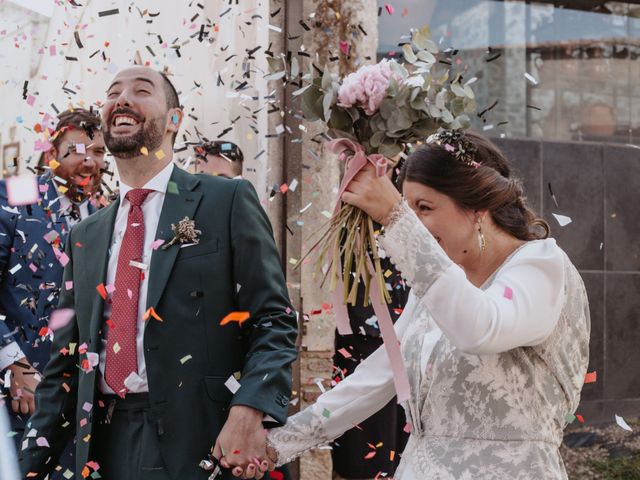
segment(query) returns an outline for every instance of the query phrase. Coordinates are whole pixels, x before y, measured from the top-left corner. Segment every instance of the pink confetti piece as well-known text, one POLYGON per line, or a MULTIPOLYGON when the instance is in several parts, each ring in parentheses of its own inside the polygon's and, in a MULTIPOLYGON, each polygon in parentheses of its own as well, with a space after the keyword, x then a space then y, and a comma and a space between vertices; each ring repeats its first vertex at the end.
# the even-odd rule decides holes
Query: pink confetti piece
POLYGON ((28 105, 31 106, 35 105, 36 97, 32 95, 28 95, 27 100, 26 100, 28 105))
POLYGON ((82 418, 79 423, 80 427, 84 427, 88 422, 86 418, 82 418))
POLYGON ((49 48, 49 52, 50 56, 55 56, 56 54, 56 46, 54 45, 50 45, 49 48))
POLYGON ((89 412, 91 411, 93 406, 92 403, 88 402, 85 402, 83 405, 82 409, 87 412, 89 412))
POLYGON ((45 193, 47 192, 49 188, 49 184, 43 184, 39 185, 39 192, 41 193, 45 193))
POLYGON ((6 183, 8 202, 10 206, 27 205, 37 203, 39 198, 38 184, 36 176, 32 175, 17 175, 6 178, 6 183))
POLYGON ((513 292, 511 288, 507 286, 504 291, 504 297, 510 300, 514 299, 513 298, 513 292))
POLYGON ((72 290, 73 288, 73 281, 66 281, 65 284, 65 289, 68 290, 72 290))
POLYGON ((152 248, 153 250, 157 250, 159 247, 165 243, 165 240, 163 239, 156 239, 152 244, 152 248))
POLYGON ((29 269, 33 272, 35 273, 37 270, 37 266, 35 264, 31 263, 29 265, 29 269))
POLYGON ((349 44, 345 41, 339 41, 341 53, 342 52, 345 56, 349 55, 350 49, 350 48, 349 44))
POLYGON ((36 444, 41 447, 48 447, 50 446, 49 443, 45 437, 38 437, 36 440, 36 444))
POLYGON ((391 15, 393 14, 395 10, 393 6, 392 5, 387 3, 386 5, 385 3, 385 8, 387 11, 389 15, 391 15))
POLYGON ((345 358, 350 358, 353 356, 344 348, 342 348, 337 351, 345 358))
POLYGON ((49 328, 55 332, 57 330, 66 326, 72 319, 74 315, 75 311, 72 309, 66 308, 58 309, 53 312, 50 317, 49 324, 49 328))
POLYGON ((69 260, 69 259, 68 255, 64 252, 63 252, 59 254, 58 259, 59 263, 64 267, 68 264, 69 260))
POLYGON ((112 294, 116 289, 114 284, 108 284, 110 285, 106 285, 105 290, 106 290, 108 294, 112 294))
POLYGON ((410 423, 406 423, 404 428, 403 431, 407 433, 410 433, 412 430, 412 425, 410 423))

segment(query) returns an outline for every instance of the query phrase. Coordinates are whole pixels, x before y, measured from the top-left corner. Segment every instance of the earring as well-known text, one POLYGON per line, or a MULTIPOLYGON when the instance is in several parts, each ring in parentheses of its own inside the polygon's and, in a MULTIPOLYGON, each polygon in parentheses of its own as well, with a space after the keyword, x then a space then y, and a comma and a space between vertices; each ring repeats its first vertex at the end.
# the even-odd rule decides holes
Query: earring
POLYGON ((481 225, 478 222, 478 237, 479 247, 481 252, 485 250, 486 248, 486 240, 484 234, 483 234, 481 225))

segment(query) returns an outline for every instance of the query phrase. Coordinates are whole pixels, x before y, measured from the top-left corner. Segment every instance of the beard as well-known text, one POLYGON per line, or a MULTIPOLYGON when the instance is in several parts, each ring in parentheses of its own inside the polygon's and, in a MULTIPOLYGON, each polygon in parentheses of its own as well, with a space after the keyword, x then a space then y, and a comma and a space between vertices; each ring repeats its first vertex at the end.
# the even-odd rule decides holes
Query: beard
POLYGON ((131 135, 125 136, 111 136, 111 121, 103 132, 105 144, 110 152, 114 157, 127 159, 141 155, 141 150, 144 146, 150 152, 159 148, 162 143, 164 134, 164 123, 165 119, 162 116, 145 122, 140 130, 131 135))

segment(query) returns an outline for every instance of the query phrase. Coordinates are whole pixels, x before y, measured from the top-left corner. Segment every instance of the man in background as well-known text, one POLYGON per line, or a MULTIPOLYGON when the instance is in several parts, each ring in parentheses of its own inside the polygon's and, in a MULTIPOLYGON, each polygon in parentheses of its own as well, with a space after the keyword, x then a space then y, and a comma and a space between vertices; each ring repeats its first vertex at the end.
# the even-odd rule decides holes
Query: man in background
POLYGON ((242 152, 236 144, 226 141, 205 141, 194 146, 194 151, 196 159, 195 173, 201 173, 229 178, 241 178, 243 169, 243 163, 244 157, 242 152))
MULTIPOLYGON (((0 378, 9 383, 2 385, 9 395, 7 406, 17 448, 30 415, 35 411, 34 392, 50 356, 52 332, 49 328, 50 315, 57 306, 66 257, 63 252, 67 235, 72 226, 95 211, 94 203, 100 189, 105 150, 99 117, 86 109, 74 109, 62 113, 50 139, 51 148, 43 154, 42 164, 47 173, 38 178, 38 201, 30 205, 15 207, 8 192, 6 179, 0 181, 0 312, 0 378)), ((62 478, 68 467, 73 472, 73 461, 69 456, 70 450, 63 455, 60 462, 63 467, 51 478, 62 478)))

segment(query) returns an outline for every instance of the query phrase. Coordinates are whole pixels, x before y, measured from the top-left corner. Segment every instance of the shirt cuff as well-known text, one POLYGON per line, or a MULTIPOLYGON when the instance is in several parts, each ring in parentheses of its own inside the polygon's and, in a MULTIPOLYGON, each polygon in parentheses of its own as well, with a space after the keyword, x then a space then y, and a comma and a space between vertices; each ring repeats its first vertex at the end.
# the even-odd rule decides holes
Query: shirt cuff
POLYGON ((0 348, 0 371, 5 369, 16 361, 24 357, 25 357, 19 346, 17 342, 12 342, 4 347, 0 348))

